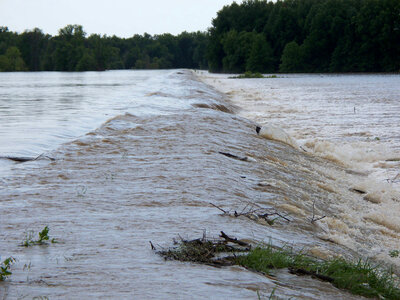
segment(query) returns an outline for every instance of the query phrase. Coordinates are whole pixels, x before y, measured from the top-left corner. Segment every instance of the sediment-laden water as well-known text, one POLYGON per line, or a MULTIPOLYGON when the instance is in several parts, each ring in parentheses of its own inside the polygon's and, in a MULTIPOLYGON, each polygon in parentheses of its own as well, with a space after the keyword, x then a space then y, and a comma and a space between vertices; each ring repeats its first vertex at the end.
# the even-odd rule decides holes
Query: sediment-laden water
POLYGON ((93 73, 38 73, 1 75, 1 156, 35 156, 46 153, 34 162, 18 163, 2 158, 0 202, 0 254, 2 259, 12 255, 17 261, 12 268, 13 275, 0 285, 0 295, 6 299, 45 297, 59 299, 106 298, 221 299, 257 299, 257 290, 267 296, 276 288, 275 294, 286 298, 307 299, 347 299, 356 298, 325 283, 306 277, 291 275, 286 271, 278 271, 272 277, 254 273, 239 267, 216 268, 209 266, 163 260, 151 250, 149 240, 158 248, 170 246, 179 235, 185 238, 201 237, 205 231, 208 236, 216 237, 221 230, 235 237, 293 246, 296 250, 306 249, 316 256, 324 258, 341 255, 350 259, 368 257, 379 263, 400 266, 399 259, 390 257, 388 251, 398 249, 400 234, 398 214, 400 207, 399 198, 381 197, 371 202, 352 189, 366 178, 365 174, 285 144, 258 136, 255 131, 256 123, 242 116, 239 107, 224 95, 200 81, 191 71, 124 71, 93 73), (228 211, 242 211, 249 202, 278 211, 291 220, 277 219, 273 225, 253 222, 247 218, 222 216, 210 202, 228 211), (26 248, 18 246, 30 230, 39 231, 48 224, 51 236, 60 243, 26 248), (249 159, 239 160, 222 155, 220 151, 249 159), (310 223, 313 212, 317 216, 327 216, 318 222, 310 223))
POLYGON ((400 172, 400 76, 392 74, 331 75, 325 74, 282 74, 274 78, 233 80, 227 75, 222 75, 203 73, 202 79, 228 95, 230 100, 241 108, 239 114, 262 125, 276 126, 285 130, 296 140, 297 144, 312 153, 366 173, 372 179, 379 182, 391 182, 400 192, 400 177, 395 178, 400 172))

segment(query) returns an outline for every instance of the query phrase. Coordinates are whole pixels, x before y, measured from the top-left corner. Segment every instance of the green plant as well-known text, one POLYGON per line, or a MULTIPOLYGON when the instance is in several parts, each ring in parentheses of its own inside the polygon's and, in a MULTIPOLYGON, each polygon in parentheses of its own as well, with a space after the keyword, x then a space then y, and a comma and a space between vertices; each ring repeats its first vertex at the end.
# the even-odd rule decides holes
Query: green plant
POLYGON ((399 257, 400 253, 400 251, 398 250, 393 250, 389 252, 389 256, 394 257, 399 257))
POLYGON ((45 241, 49 240, 49 238, 48 234, 49 230, 48 226, 45 226, 43 230, 40 232, 39 233, 39 240, 36 242, 39 244, 43 243, 45 241))
POLYGON ((246 255, 237 257, 237 264, 241 265, 252 270, 267 273, 272 269, 288 268, 291 273, 298 275, 309 275, 331 283, 341 289, 349 290, 351 293, 367 297, 376 298, 382 297, 385 299, 400 299, 400 289, 397 287, 391 271, 384 271, 373 266, 367 261, 350 262, 341 258, 325 261, 320 261, 307 256, 303 254, 295 254, 285 249, 275 249, 269 245, 265 248, 255 248, 246 255))
POLYGON ((12 273, 10 270, 11 265, 15 262, 15 259, 12 257, 10 257, 6 259, 1 263, 0 270, 0 281, 4 281, 8 276, 12 275, 12 273))
POLYGON ((255 291, 257 292, 257 296, 258 300, 261 300, 261 296, 259 290, 255 291))
POLYGON ((269 273, 271 269, 277 269, 286 268, 290 266, 292 262, 292 259, 288 251, 283 250, 279 251, 273 249, 271 245, 269 245, 265 248, 258 247, 249 252, 249 254, 237 257, 237 263, 250 269, 263 272, 265 273, 269 273))
POLYGON ((27 247, 35 245, 42 245, 47 243, 45 242, 51 240, 49 241, 52 243, 57 243, 56 239, 54 238, 50 240, 50 239, 49 234, 48 236, 49 230, 48 226, 45 226, 43 230, 37 234, 39 236, 38 240, 33 240, 33 231, 29 231, 26 236, 25 241, 20 245, 26 247, 27 247))
POLYGON ((257 72, 253 73, 253 72, 248 71, 243 74, 236 76, 230 77, 228 78, 236 79, 253 78, 264 78, 264 77, 261 73, 257 72))
MULTIPOLYGON (((288 269, 291 274, 302 276, 308 276, 329 282, 338 288, 347 290, 354 294, 376 299, 400 299, 400 289, 398 285, 398 281, 391 270, 383 270, 376 266, 372 266, 369 261, 358 260, 357 262, 348 261, 342 258, 338 258, 325 261, 311 257, 302 252, 295 253, 291 247, 278 248, 267 243, 252 249, 248 243, 228 236, 223 232, 220 233, 223 240, 209 240, 205 238, 193 240, 183 240, 175 243, 177 247, 157 252, 166 259, 195 262, 216 266, 240 265, 250 270, 268 274, 274 269, 288 269)), ((271 293, 269 299, 277 299, 274 289, 271 293)), ((261 299, 259 290, 256 295, 261 299)), ((150 243, 153 250, 155 247, 150 243)))
POLYGON ((270 294, 268 299, 270 300, 274 299, 274 295, 275 295, 276 288, 273 288, 272 292, 270 293, 272 294, 270 294))

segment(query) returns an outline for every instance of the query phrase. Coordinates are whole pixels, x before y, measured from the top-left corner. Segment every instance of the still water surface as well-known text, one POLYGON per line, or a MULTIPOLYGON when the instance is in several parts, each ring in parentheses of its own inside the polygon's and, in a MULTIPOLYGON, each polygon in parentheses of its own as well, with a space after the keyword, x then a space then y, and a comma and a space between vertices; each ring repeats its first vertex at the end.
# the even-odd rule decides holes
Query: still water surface
POLYGON ((285 271, 276 272, 273 277, 253 273, 238 267, 218 268, 163 260, 152 251, 149 244, 150 239, 157 248, 170 246, 178 235, 191 239, 201 237, 204 231, 215 238, 221 230, 233 236, 272 243, 278 246, 288 244, 299 250, 306 249, 316 256, 326 258, 339 254, 349 258, 368 257, 385 264, 400 265, 397 260, 390 258, 388 251, 398 246, 400 234, 395 212, 399 210, 399 201, 385 198, 379 203, 372 203, 348 189, 355 183, 365 178, 349 168, 298 150, 284 144, 256 136, 255 122, 241 116, 240 111, 226 96, 200 81, 191 71, 121 71, 94 73, 26 73, 0 74, 0 156, 36 156, 43 153, 56 160, 50 160, 44 156, 35 161, 21 164, 2 159, 0 202, 0 254, 2 259, 11 255, 17 259, 11 278, 0 286, 0 295, 7 299, 42 297, 62 299, 102 298, 223 299, 257 299, 257 290, 267 297, 275 287, 275 294, 284 298, 309 299, 352 299, 350 295, 327 284, 309 278, 290 275, 285 271), (231 211, 243 209, 249 202, 279 210, 292 221, 278 220, 274 226, 252 222, 248 219, 224 217, 209 202, 231 211), (47 224, 51 235, 61 242, 47 246, 24 248, 18 246, 30 230, 40 231, 47 224), (220 151, 253 158, 248 161, 235 160, 221 155, 220 151), (312 225, 310 219, 314 204, 317 215, 328 217, 312 225), (386 218, 379 217, 386 212, 386 218))

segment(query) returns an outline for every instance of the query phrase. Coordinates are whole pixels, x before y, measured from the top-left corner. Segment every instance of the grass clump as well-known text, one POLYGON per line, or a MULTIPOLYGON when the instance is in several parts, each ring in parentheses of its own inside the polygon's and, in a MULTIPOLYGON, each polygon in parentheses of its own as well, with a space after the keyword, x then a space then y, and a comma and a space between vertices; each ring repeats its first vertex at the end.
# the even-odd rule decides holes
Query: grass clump
POLYGON ((244 73, 237 76, 228 77, 231 79, 235 79, 254 78, 279 78, 278 76, 274 74, 266 76, 258 72, 252 72, 248 71, 244 73))
POLYGON ((287 268, 291 265, 292 259, 286 251, 276 251, 270 245, 266 248, 262 248, 258 247, 252 250, 249 254, 238 257, 236 261, 238 264, 250 269, 265 273, 269 273, 270 269, 276 269, 287 268))
MULTIPOLYGON (((354 294, 371 298, 388 299, 400 299, 400 290, 398 282, 391 271, 384 271, 366 261, 351 262, 341 258, 326 260, 320 260, 301 253, 294 253, 292 249, 287 247, 281 248, 276 248, 269 244, 261 247, 252 248, 247 242, 230 237, 221 231, 220 237, 224 240, 206 240, 205 238, 188 241, 182 239, 179 243, 175 242, 176 246, 167 250, 157 252, 165 258, 175 260, 209 264, 215 266, 238 265, 242 266, 250 270, 268 274, 275 269, 288 269, 290 273, 301 276, 307 275, 317 279, 329 282, 338 288, 349 291, 354 294)), ((151 243, 152 249, 156 248, 151 243)))
POLYGON ((16 260, 12 257, 9 257, 2 262, 0 266, 0 281, 4 281, 8 276, 12 275, 12 273, 10 270, 11 266, 15 261, 16 260))
POLYGON ((386 299, 400 299, 400 290, 396 286, 391 272, 387 271, 385 272, 381 272, 375 267, 371 266, 369 262, 360 260, 356 263, 350 263, 342 259, 336 259, 334 260, 324 262, 317 266, 316 271, 324 274, 333 278, 333 284, 339 288, 348 290, 354 294, 370 297, 374 297, 381 298, 382 295, 386 299))
POLYGON ((48 234, 49 233, 49 229, 46 225, 42 231, 38 233, 39 238, 36 240, 33 239, 33 235, 34 235, 33 231, 28 232, 26 236, 25 241, 20 245, 26 247, 27 247, 35 245, 42 245, 47 244, 47 241, 50 241, 52 243, 57 243, 56 239, 54 238, 50 240, 50 238, 48 234))
POLYGON ((253 78, 264 78, 264 77, 261 73, 257 72, 252 72, 248 71, 243 74, 241 74, 237 76, 230 77, 228 78, 236 79, 253 78))
POLYGON ((321 280, 330 282, 338 288, 347 290, 354 294, 373 298, 396 299, 400 299, 400 290, 394 279, 391 271, 381 271, 376 267, 371 266, 368 260, 364 262, 360 260, 356 263, 347 261, 341 258, 325 261, 316 260, 303 254, 294 254, 287 250, 283 249, 275 249, 268 245, 266 248, 255 248, 246 255, 236 257, 236 263, 249 269, 265 273, 270 273, 271 269, 277 269, 288 268, 292 274, 301 275, 310 275, 321 280))

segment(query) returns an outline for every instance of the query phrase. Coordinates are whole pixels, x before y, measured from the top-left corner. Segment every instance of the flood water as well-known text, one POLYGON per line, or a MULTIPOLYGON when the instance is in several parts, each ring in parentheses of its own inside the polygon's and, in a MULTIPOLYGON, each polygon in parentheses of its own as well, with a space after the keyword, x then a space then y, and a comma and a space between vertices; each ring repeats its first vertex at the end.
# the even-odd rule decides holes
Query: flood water
MULTIPOLYGON (((388 74, 333 75, 323 74, 280 74, 276 78, 233 80, 227 75, 220 75, 204 73, 202 77, 207 83, 215 86, 220 90, 228 95, 230 100, 241 108, 239 114, 262 125, 271 125, 281 127, 292 136, 299 145, 316 155, 327 158, 365 172, 379 181, 394 179, 399 174, 400 162, 400 75, 388 74)), ((399 177, 394 183, 400 183, 399 177)))
MULTIPOLYGON (((35 297, 54 299, 114 298, 131 299, 208 299, 257 299, 257 291, 267 297, 276 288, 275 294, 283 298, 308 299, 359 299, 326 283, 280 271, 269 276, 253 273, 239 267, 216 268, 208 266, 164 260, 151 250, 149 240, 159 249, 170 246, 179 235, 189 239, 201 237, 205 231, 208 237, 217 237, 221 230, 238 238, 269 242, 278 246, 289 245, 298 250, 306 250, 318 257, 325 258, 340 255, 354 260, 361 256, 386 265, 400 266, 400 259, 389 257, 389 250, 398 249, 400 234, 399 220, 400 204, 394 191, 372 203, 350 189, 355 185, 364 183, 367 175, 353 168, 257 135, 255 128, 260 121, 244 115, 235 99, 202 82, 193 72, 185 70, 166 71, 125 71, 77 73, 0 73, 0 149, 0 251, 1 259, 12 256, 18 260, 12 267, 12 276, 0 285, 0 299, 31 299, 35 297), (279 211, 291 220, 277 220, 273 226, 254 222, 248 219, 223 216, 210 202, 229 211, 241 210, 250 202, 279 211), (60 243, 26 248, 19 246, 31 229, 37 232, 47 225, 50 229, 49 235, 60 243), (7 160, 6 156, 36 156, 45 153, 36 160, 22 164, 7 160), (235 160, 218 152, 250 157, 247 161, 235 160), (327 217, 315 223, 310 222, 313 209, 317 215, 327 217)), ((314 78, 305 76, 303 82, 314 78)))

